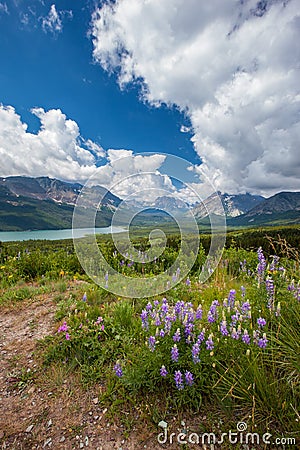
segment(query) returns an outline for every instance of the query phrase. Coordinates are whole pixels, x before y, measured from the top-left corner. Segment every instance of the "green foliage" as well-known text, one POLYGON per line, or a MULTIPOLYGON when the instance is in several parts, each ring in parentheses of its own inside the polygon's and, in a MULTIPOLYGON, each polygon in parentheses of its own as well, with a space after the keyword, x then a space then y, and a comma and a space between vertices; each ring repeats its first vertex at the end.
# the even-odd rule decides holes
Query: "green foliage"
MULTIPOLYGON (((78 283, 77 293, 69 288, 69 280, 83 275, 70 242, 8 244, 2 245, 0 268, 1 297, 5 302, 26 299, 49 287, 49 280, 54 280, 57 308, 58 332, 43 341, 44 366, 65 368, 64 372, 76 371, 84 384, 99 383, 106 388, 99 402, 112 407, 112 414, 122 403, 133 402, 143 405, 151 396, 153 405, 148 411, 155 422, 179 411, 199 411, 204 406, 209 409, 214 405, 254 427, 268 427, 276 432, 296 430, 300 395, 299 328, 300 318, 299 261, 298 252, 278 239, 276 245, 266 238, 268 256, 260 278, 258 272, 258 259, 254 243, 260 245, 263 232, 257 233, 250 230, 243 235, 236 231, 231 234, 217 270, 205 284, 199 282, 199 275, 205 259, 206 242, 204 237, 194 266, 189 275, 191 284, 184 280, 166 293, 170 310, 179 302, 188 305, 188 312, 194 313, 202 305, 202 319, 195 320, 189 343, 186 334, 187 316, 177 317, 171 324, 171 332, 160 336, 163 325, 155 322, 157 314, 149 321, 149 328, 142 325, 141 314, 157 301, 160 309, 163 303, 162 298, 140 299, 117 298, 93 283, 78 283), (174 376, 179 369, 184 377, 187 371, 193 374, 193 383, 189 386, 184 380, 184 389, 177 389, 174 376), (251 306, 251 313, 247 319, 238 319, 236 325, 231 325, 232 316, 241 310, 242 304, 248 301, 251 306), (192 360, 192 347, 205 327, 205 340, 200 344, 199 363, 192 360), (171 358, 171 350, 175 343, 173 336, 179 328, 181 339, 176 343, 180 356, 177 362, 171 358), (208 314, 217 299, 217 315, 214 321, 208 321, 208 314), (276 267, 272 267, 275 251, 279 246, 281 258, 276 267), (39 280, 39 290, 19 281, 39 280), (227 325, 228 336, 222 335, 220 326, 224 319, 227 325), (242 342, 242 336, 246 328, 252 343, 242 342), (214 344, 213 350, 208 349, 206 342, 211 334, 214 344), (230 308, 228 296, 234 290, 234 305, 230 308), (114 372, 115 364, 123 370, 119 379, 114 372), (258 318, 266 319, 266 325, 259 329, 258 318), (149 345, 149 336, 155 337, 154 350, 149 345), (265 332, 266 347, 258 345, 260 339, 264 339, 265 332), (167 376, 161 376, 162 365, 167 369, 167 376), (274 282, 274 290, 270 293, 269 279, 274 282), (234 330, 241 333, 237 339, 233 338, 234 330), (252 334, 259 330, 257 337, 252 334)), ((120 272, 139 279, 144 275, 151 276, 168 268, 177 256, 180 243, 179 237, 169 235, 165 251, 157 261, 144 264, 138 263, 128 266, 130 259, 121 255, 110 238, 99 238, 99 245, 108 262, 120 272)), ((134 244, 141 252, 149 248, 149 241, 141 236, 134 244)), ((286 236, 296 238, 296 233, 286 230, 286 236)))

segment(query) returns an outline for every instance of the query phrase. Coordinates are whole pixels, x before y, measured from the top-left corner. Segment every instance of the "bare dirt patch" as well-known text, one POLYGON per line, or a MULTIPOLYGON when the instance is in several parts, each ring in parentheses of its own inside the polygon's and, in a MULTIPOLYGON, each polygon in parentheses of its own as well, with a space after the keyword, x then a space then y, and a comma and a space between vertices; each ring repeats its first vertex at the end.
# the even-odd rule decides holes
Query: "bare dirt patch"
MULTIPOLYGON (((36 351, 37 341, 56 332, 58 326, 54 319, 56 306, 53 300, 56 293, 39 296, 33 300, 25 301, 15 309, 0 310, 0 449, 38 449, 49 448, 66 450, 81 448, 89 448, 97 450, 133 450, 146 448, 153 450, 164 448, 157 443, 157 429, 148 424, 132 411, 132 417, 128 417, 129 421, 134 423, 130 430, 98 403, 98 396, 104 387, 96 386, 85 391, 75 374, 70 374, 63 364, 44 369, 36 351)), ((174 443, 170 448, 175 450, 177 447, 174 443)), ((124 415, 131 415, 126 409, 124 415)))

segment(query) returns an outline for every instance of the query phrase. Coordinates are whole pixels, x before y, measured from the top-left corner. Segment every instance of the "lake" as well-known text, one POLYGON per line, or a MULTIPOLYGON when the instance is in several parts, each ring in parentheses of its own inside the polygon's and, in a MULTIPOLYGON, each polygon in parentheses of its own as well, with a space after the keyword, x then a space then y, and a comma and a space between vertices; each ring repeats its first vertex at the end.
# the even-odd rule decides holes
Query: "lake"
MULTIPOLYGON (((22 241, 29 240, 54 240, 71 239, 73 238, 72 229, 62 229, 58 230, 47 230, 25 231, 14 231, 0 232, 0 242, 22 241)), ((76 238, 82 237, 96 233, 99 234, 120 233, 125 231, 125 229, 120 227, 106 227, 104 228, 90 228, 76 229, 76 238)))

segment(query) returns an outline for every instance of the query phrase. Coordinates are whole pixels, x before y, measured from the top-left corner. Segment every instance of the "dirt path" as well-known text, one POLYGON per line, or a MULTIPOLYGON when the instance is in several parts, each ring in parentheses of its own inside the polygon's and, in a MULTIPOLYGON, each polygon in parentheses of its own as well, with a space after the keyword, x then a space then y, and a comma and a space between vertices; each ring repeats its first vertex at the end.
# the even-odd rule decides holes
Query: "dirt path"
MULTIPOLYGON (((95 450, 134 450, 145 449, 156 450, 164 448, 157 443, 157 431, 146 429, 141 423, 134 427, 127 435, 123 426, 116 426, 112 418, 108 419, 108 411, 99 406, 97 395, 101 387, 97 386, 92 390, 84 390, 74 375, 68 374, 64 366, 55 366, 50 374, 43 369, 36 353, 36 341, 56 332, 57 327, 54 318, 56 308, 51 295, 45 295, 33 301, 25 302, 15 310, 0 311, 0 449, 68 449, 89 448, 95 450)), ((167 446, 175 450, 177 445, 167 446)))

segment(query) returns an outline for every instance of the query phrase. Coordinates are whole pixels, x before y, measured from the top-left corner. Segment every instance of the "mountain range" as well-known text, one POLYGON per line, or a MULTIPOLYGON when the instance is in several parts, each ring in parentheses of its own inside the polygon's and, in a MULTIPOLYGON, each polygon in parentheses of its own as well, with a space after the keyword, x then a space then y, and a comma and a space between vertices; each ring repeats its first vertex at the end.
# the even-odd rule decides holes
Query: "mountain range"
MULTIPOLYGON (((39 177, 35 178, 18 176, 0 178, 0 231, 16 231, 44 229, 56 229, 71 228, 74 205, 83 186, 79 183, 70 183, 47 177, 39 177)), ((280 192, 267 199, 259 195, 243 194, 223 194, 219 192, 210 196, 201 204, 194 205, 191 209, 199 224, 205 224, 209 223, 208 212, 215 215, 226 214, 228 225, 234 227, 289 224, 300 223, 300 192, 280 192), (220 199, 224 209, 220 208, 220 199)), ((90 187, 86 208, 97 206, 96 227, 109 226, 114 212, 122 200, 103 187, 99 186, 90 187)), ((136 224, 150 224, 155 218, 155 223, 168 221, 164 208, 168 211, 177 210, 182 214, 186 213, 188 206, 185 202, 169 196, 163 196, 156 199, 150 209, 144 213, 140 214, 140 219, 135 219, 136 224)), ((84 209, 81 216, 85 215, 84 209)), ((131 204, 130 208, 134 208, 131 204)))
POLYGON ((213 194, 209 197, 200 205, 196 205, 193 209, 193 213, 197 219, 198 223, 206 225, 209 223, 208 212, 217 216, 225 213, 228 226, 234 227, 280 225, 284 225, 300 223, 300 192, 281 192, 267 198, 257 195, 252 195, 248 193, 233 195, 225 193, 225 195, 219 192, 213 194))
MULTIPOLYGON (((40 177, 36 178, 16 176, 0 178, 0 231, 16 231, 44 229, 58 229, 71 228, 72 224, 73 210, 78 196, 83 186, 78 183, 70 183, 46 177, 40 177)), ((106 189, 100 186, 96 186, 90 189, 86 207, 97 206, 98 210, 96 218, 96 227, 105 227, 110 225, 113 212, 120 203, 122 201, 106 189), (98 198, 102 198, 101 203, 98 208, 98 198)), ((84 210, 82 214, 84 219, 84 210)))
POLYGON ((208 211, 217 215, 224 215, 224 211, 227 217, 236 217, 246 213, 258 205, 266 199, 262 196, 256 195, 252 195, 248 193, 244 194, 231 195, 226 193, 216 192, 204 200, 202 204, 198 204, 193 208, 193 212, 196 218, 200 219, 200 220, 208 215, 208 211))

